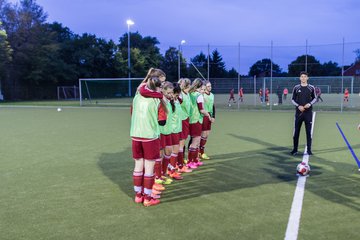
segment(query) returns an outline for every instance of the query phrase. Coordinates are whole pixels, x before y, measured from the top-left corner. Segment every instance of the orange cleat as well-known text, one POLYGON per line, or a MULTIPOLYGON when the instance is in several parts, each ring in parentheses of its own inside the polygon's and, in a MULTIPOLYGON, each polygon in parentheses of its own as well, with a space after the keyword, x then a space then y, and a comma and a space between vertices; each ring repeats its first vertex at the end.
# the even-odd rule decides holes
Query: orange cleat
POLYGON ((161 202, 159 201, 161 200, 152 198, 149 200, 144 199, 146 200, 144 200, 143 205, 146 207, 157 205, 161 202))
POLYGON ((158 191, 154 189, 152 189, 152 194, 159 195, 163 192, 159 191, 158 191))
POLYGON ((179 173, 188 173, 192 172, 192 170, 185 166, 181 167, 183 168, 179 168, 178 172, 179 170, 179 173))
POLYGON ((165 186, 164 188, 161 184, 154 183, 152 189, 155 190, 160 191, 164 191, 165 190, 165 186))
POLYGON ((170 173, 170 177, 176 180, 181 180, 184 178, 177 172, 175 172, 171 174, 170 173))

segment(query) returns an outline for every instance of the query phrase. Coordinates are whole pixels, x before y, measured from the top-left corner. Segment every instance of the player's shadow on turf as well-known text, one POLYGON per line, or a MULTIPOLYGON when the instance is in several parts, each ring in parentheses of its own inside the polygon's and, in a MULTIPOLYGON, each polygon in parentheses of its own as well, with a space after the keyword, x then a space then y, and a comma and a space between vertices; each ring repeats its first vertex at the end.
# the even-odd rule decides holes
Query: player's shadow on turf
MULTIPOLYGON (((255 188, 262 185, 289 182, 293 182, 295 187, 297 179, 295 172, 295 167, 299 162, 299 158, 294 158, 288 154, 289 147, 280 146, 257 139, 235 135, 231 135, 236 138, 262 145, 264 148, 259 150, 212 155, 212 160, 205 161, 205 165, 196 170, 192 173, 184 174, 184 180, 175 182, 172 185, 166 186, 167 190, 162 194, 162 203, 166 203, 201 197, 205 197, 210 194, 227 192, 247 188, 255 188)), ((341 204, 356 210, 360 212, 360 206, 354 199, 360 199, 359 182, 359 178, 351 176, 341 176, 335 172, 335 176, 330 173, 324 174, 325 170, 320 166, 316 166, 312 172, 310 179, 313 177, 314 181, 308 180, 306 189, 327 200, 341 204)), ((132 179, 133 163, 131 156, 131 149, 129 148, 122 152, 114 153, 104 153, 99 157, 98 165, 104 175, 117 185, 122 192, 129 196, 129 202, 131 202, 134 195, 132 179)), ((311 156, 311 161, 315 162, 324 162, 335 169, 345 169, 351 171, 353 165, 341 163, 332 163, 316 156, 311 156)), ((338 148, 336 151, 344 150, 346 148, 338 148)), ((324 152, 331 151, 331 149, 325 149, 324 152)))
MULTIPOLYGON (((315 170, 312 170, 311 175, 315 179, 307 181, 307 190, 327 200, 341 204, 356 210, 360 212, 360 204, 353 199, 360 199, 360 194, 359 190, 360 186, 358 175, 349 175, 352 174, 357 174, 357 169, 353 166, 355 165, 336 162, 332 162, 315 155, 310 157, 310 163, 314 163, 315 170), (317 164, 322 163, 335 170, 334 172, 329 172, 317 164), (341 175, 341 169, 349 174, 345 175, 341 175)), ((289 148, 280 147, 273 144, 261 140, 248 137, 239 136, 232 134, 232 136, 237 138, 266 146, 265 151, 267 156, 278 160, 269 163, 270 168, 266 170, 281 179, 288 181, 288 176, 279 171, 279 168, 283 168, 286 171, 288 171, 288 166, 287 162, 291 159, 287 152, 289 148), (285 154, 288 156, 284 163, 284 157, 276 158, 284 152, 274 152, 273 149, 285 150, 285 154)), ((325 153, 343 151, 347 151, 347 146, 328 149, 320 149, 316 151, 318 154, 325 153)), ((292 172, 296 165, 294 163, 289 170, 292 172)), ((359 148, 360 145, 355 145, 354 149, 359 148)))
POLYGON ((128 148, 122 152, 112 153, 101 153, 98 163, 99 168, 102 170, 103 174, 111 180, 111 181, 119 186, 120 190, 130 197, 132 199, 134 196, 133 187, 132 174, 134 166, 134 162, 131 155, 131 148, 128 148))

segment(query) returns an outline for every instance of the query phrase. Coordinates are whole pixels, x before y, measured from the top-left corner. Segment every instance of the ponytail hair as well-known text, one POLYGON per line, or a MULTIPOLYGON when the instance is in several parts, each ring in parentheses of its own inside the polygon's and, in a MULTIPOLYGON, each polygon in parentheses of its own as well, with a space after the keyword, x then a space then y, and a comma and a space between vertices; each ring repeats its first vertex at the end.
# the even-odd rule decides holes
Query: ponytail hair
POLYGON ((193 82, 190 88, 189 93, 195 92, 198 89, 204 85, 204 81, 203 83, 202 79, 198 78, 196 78, 193 82))
POLYGON ((182 91, 183 91, 188 88, 191 84, 191 80, 187 78, 183 78, 179 79, 178 83, 180 86, 182 91))
POLYGON ((152 68, 150 68, 146 76, 143 81, 142 81, 140 85, 146 83, 148 87, 152 90, 156 90, 156 88, 161 86, 162 82, 160 79, 162 77, 166 78, 166 74, 160 69, 152 68))

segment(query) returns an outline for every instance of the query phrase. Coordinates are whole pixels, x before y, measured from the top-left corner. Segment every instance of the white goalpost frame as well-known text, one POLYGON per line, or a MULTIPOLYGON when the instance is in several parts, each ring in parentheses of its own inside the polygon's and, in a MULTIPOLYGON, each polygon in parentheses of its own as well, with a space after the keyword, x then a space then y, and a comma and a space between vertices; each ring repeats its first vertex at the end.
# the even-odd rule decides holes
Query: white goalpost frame
MULTIPOLYGON (((90 97, 89 101, 91 102, 91 97, 89 90, 87 86, 87 82, 92 81, 127 81, 131 83, 132 81, 136 81, 143 80, 143 78, 80 78, 79 81, 79 92, 80 106, 83 106, 83 100, 82 102, 83 97, 82 92, 82 81, 86 82, 85 83, 86 89, 87 92, 89 97, 90 97)), ((128 97, 130 97, 129 95, 128 97)))

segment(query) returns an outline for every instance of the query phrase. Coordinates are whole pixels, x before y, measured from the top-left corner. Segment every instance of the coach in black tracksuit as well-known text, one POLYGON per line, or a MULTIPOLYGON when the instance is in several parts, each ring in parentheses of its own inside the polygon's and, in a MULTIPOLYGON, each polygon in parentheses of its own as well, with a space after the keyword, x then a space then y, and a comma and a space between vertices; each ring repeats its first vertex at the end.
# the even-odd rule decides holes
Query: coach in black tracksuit
POLYGON ((295 121, 294 125, 293 142, 293 149, 291 152, 292 155, 296 155, 298 151, 298 145, 301 126, 303 121, 305 122, 307 141, 307 154, 312 156, 311 146, 312 140, 311 136, 312 116, 312 105, 316 103, 316 95, 314 86, 308 84, 308 73, 304 72, 300 72, 300 79, 301 83, 295 86, 293 90, 292 97, 292 103, 296 106, 295 121))

